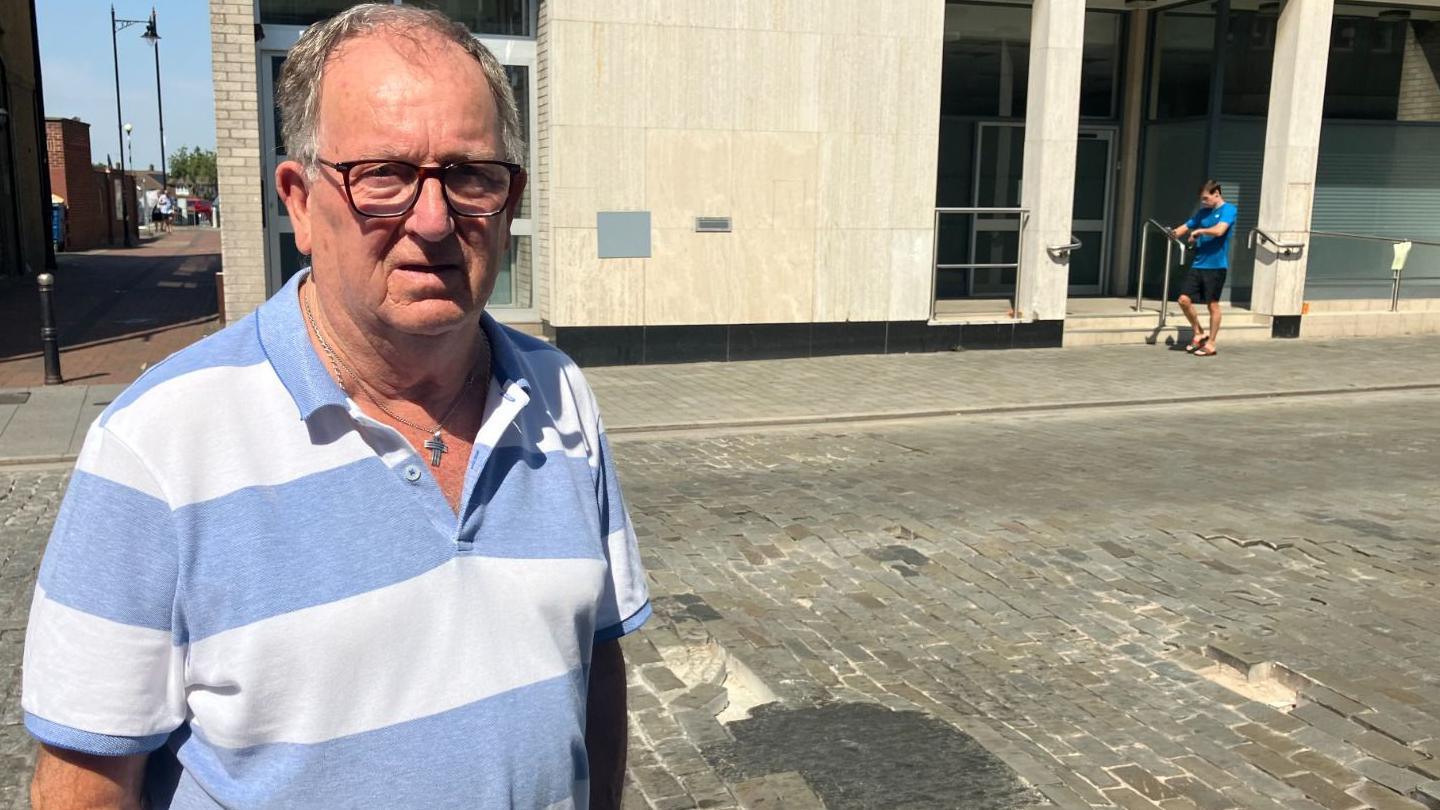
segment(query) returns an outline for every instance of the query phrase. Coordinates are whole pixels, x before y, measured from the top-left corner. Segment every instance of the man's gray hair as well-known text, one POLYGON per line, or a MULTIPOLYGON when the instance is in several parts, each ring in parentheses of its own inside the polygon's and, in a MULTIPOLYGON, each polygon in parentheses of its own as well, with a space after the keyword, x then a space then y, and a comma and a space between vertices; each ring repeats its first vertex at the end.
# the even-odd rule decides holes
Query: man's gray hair
POLYGON ((326 64, 340 46, 348 40, 380 31, 405 36, 428 32, 459 45, 480 64, 496 106, 502 132, 504 159, 524 165, 525 146, 514 96, 504 68, 490 51, 474 37, 468 29, 438 11, 413 6, 384 3, 367 3, 351 7, 322 22, 307 28, 289 52, 280 74, 276 96, 281 113, 283 136, 287 155, 309 169, 316 168, 318 155, 318 120, 322 82, 326 64))

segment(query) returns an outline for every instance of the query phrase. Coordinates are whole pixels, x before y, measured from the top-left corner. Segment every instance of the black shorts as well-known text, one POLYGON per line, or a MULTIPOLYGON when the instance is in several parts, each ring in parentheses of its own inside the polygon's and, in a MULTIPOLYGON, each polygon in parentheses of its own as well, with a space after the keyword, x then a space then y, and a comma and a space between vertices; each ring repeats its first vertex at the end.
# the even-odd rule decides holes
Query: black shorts
POLYGON ((1180 294, 1189 297, 1193 303, 1208 303, 1220 301, 1222 292, 1228 272, 1224 269, 1200 269, 1190 268, 1187 273, 1180 288, 1180 294))

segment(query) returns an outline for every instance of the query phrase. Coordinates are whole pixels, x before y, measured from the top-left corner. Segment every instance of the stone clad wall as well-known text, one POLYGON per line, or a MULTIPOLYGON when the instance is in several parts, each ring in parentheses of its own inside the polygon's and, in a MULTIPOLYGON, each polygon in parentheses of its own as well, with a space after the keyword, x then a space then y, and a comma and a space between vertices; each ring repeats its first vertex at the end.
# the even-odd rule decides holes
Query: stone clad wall
POLYGON ((221 245, 225 287, 226 318, 233 323, 260 305, 267 298, 261 175, 263 170, 258 109, 258 83, 253 0, 210 0, 218 182, 220 198, 221 245))
POLYGON ((542 21, 542 66, 549 107, 541 112, 540 154, 549 214, 541 247, 541 308, 553 326, 665 325, 923 320, 930 316, 932 230, 936 172, 944 4, 925 0, 800 2, 610 3, 546 0, 542 21), (597 259, 597 211, 651 211, 651 258, 597 259), (732 233, 695 233, 696 216, 732 216, 732 233))

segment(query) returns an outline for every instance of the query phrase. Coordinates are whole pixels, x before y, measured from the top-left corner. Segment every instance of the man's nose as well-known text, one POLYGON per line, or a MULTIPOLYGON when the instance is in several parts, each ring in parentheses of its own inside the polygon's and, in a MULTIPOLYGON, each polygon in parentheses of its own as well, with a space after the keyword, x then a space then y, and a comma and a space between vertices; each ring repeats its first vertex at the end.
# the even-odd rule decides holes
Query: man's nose
POLYGON ((454 221, 445 199, 442 183, 438 177, 429 177, 422 181, 418 197, 412 210, 406 219, 405 227, 411 234, 428 241, 438 241, 447 237, 454 232, 454 221))

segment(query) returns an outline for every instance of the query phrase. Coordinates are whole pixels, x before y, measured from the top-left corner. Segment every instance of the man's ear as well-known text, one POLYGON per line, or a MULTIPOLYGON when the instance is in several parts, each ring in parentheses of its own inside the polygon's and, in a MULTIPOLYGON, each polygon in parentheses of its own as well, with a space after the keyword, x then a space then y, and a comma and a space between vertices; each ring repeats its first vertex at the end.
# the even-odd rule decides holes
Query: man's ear
POLYGON ((287 209, 294 231, 294 237, 297 250, 302 255, 311 255, 311 225, 308 207, 309 189, 305 168, 298 162, 288 159, 277 166, 275 172, 275 183, 277 192, 287 209))
POLYGON ((528 174, 522 169, 514 177, 510 194, 505 213, 506 225, 504 229, 505 237, 504 248, 508 250, 510 243, 510 226, 518 212, 528 180, 528 174))

